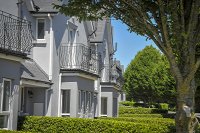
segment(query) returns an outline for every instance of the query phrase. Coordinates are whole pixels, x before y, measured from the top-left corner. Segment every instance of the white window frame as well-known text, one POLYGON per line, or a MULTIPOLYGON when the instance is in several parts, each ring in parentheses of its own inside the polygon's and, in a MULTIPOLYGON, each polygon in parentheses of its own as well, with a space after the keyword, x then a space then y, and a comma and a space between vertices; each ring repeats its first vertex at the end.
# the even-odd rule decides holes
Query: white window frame
POLYGON ((62 110, 63 106, 62 108, 63 103, 62 105, 63 101, 63 91, 69 91, 70 95, 70 109, 71 107, 71 90, 69 89, 61 89, 61 111, 60 111, 62 118, 64 115, 64 117, 68 116, 66 117, 70 117, 70 113, 71 111, 69 109, 69 113, 63 113, 62 110))
MULTIPOLYGON (((1 88, 0 86, 1 90, 0 93, 1 91, 1 96, 0 111, 0 115, 3 116, 7 116, 7 128, 1 128, 4 129, 8 129, 9 125, 10 110, 10 104, 9 107, 8 111, 3 111, 3 102, 4 88, 4 83, 5 81, 9 81, 10 83, 10 92, 9 92, 11 96, 11 94, 12 80, 7 78, 3 78, 3 82, 1 88)), ((10 95, 9 97, 9 104, 10 102, 10 95)))
MULTIPOLYGON (((10 83, 10 92, 9 92, 11 95, 11 89, 12 83, 11 79, 3 78, 3 83, 1 93, 1 105, 0 112, 3 113, 8 113, 9 115, 10 111, 10 104, 9 107, 8 111, 3 111, 3 101, 4 87, 4 83, 5 81, 9 81, 10 83)), ((10 95, 9 97, 9 104, 10 102, 10 95)))
POLYGON ((46 19, 44 18, 37 18, 36 21, 36 39, 39 41, 44 41, 45 39, 45 31, 46 23, 46 19), (38 20, 44 20, 44 38, 42 39, 38 39, 38 20))

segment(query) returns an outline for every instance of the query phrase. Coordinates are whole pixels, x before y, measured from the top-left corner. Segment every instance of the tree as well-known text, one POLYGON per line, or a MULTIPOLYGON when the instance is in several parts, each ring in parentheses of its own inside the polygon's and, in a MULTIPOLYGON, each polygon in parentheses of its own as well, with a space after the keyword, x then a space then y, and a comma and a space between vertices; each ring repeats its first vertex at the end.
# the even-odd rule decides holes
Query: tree
POLYGON ((162 103, 160 102, 174 103, 175 91, 175 82, 169 71, 169 64, 164 55, 160 53, 161 52, 152 46, 146 46, 142 51, 138 52, 138 53, 128 66, 124 74, 124 78, 125 82, 123 87, 125 90, 127 94, 127 99, 131 100, 132 99, 137 101, 141 100, 149 104, 157 102, 162 103))
POLYGON ((199 14, 200 0, 69 0, 67 4, 59 6, 60 5, 54 6, 62 13, 69 16, 77 16, 80 20, 96 20, 108 17, 112 17, 120 20, 128 26, 130 31, 146 37, 149 39, 152 39, 157 46, 164 54, 167 58, 170 64, 170 68, 176 82, 177 100, 177 109, 175 122, 176 124, 176 133, 191 133, 194 129, 196 124, 196 118, 194 112, 194 98, 196 89, 195 78, 195 74, 200 64, 200 57, 196 56, 197 52, 196 49, 199 44, 200 40, 200 19, 199 14))

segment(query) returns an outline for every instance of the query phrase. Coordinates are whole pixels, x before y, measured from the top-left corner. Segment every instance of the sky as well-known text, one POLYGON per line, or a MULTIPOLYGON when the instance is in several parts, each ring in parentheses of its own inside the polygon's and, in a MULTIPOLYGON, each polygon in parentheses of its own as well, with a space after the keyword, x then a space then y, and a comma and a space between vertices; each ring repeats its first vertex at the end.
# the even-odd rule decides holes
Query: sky
POLYGON ((114 33, 113 38, 114 44, 117 43, 117 52, 116 52, 114 57, 118 60, 120 60, 121 64, 125 66, 123 67, 126 68, 133 58, 134 58, 138 51, 139 51, 146 47, 145 46, 153 44, 151 45, 155 46, 156 45, 152 42, 154 41, 148 40, 146 42, 146 38, 142 36, 140 36, 134 33, 130 33, 127 29, 129 28, 119 20, 112 20, 112 25, 114 28, 114 33))

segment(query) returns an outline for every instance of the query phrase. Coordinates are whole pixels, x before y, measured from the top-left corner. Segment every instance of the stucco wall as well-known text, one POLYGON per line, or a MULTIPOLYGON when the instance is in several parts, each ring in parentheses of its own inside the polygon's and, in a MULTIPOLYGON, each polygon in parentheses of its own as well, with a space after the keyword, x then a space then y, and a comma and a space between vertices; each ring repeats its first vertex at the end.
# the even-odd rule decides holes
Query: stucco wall
POLYGON ((107 116, 110 117, 117 117, 118 115, 118 98, 119 94, 117 90, 113 87, 102 87, 101 90, 101 97, 107 97, 107 114, 108 112, 107 116))
MULTIPOLYGON (((66 90, 70 90, 71 95, 70 100, 70 117, 78 117, 78 91, 81 90, 85 91, 94 92, 94 80, 89 79, 77 76, 62 76, 61 85, 61 89, 66 90)), ((95 102, 93 101, 92 101, 93 103, 95 102)), ((95 104, 94 107, 96 107, 95 104)))
POLYGON ((0 57, 0 83, 3 83, 3 78, 6 78, 11 80, 11 90, 12 90, 11 94, 12 94, 10 98, 10 111, 9 124, 8 129, 15 129, 17 128, 17 124, 18 108, 18 101, 20 78, 20 62, 17 62, 9 60, 1 59, 0 57))
POLYGON ((25 107, 25 113, 28 113, 30 115, 34 115, 33 111, 34 109, 34 103, 43 103, 44 105, 42 109, 43 111, 43 116, 45 112, 45 88, 39 88, 33 87, 35 88, 27 87, 25 89, 25 104, 26 102, 25 107), (34 94, 33 95, 32 97, 29 96, 28 91, 30 91, 34 94))

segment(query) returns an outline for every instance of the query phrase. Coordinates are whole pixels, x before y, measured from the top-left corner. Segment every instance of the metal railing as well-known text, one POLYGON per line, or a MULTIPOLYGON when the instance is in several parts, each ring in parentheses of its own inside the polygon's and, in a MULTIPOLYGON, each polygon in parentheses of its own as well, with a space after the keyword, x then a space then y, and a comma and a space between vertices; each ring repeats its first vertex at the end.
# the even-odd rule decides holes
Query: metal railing
POLYGON ((99 66, 98 55, 96 51, 97 50, 91 49, 92 48, 86 46, 82 44, 62 44, 62 45, 60 48, 59 55, 60 61, 60 65, 61 69, 68 70, 81 70, 92 73, 97 74, 99 73, 99 66))
POLYGON ((122 78, 121 72, 118 71, 115 65, 111 67, 112 66, 107 65, 106 64, 102 70, 101 78, 101 82, 109 82, 114 83, 120 86, 121 86, 121 81, 123 77, 122 78))
POLYGON ((0 10, 0 51, 3 52, 12 53, 26 56, 28 52, 29 52, 33 45, 32 44, 32 39, 33 41, 31 30, 31 24, 29 21, 25 20, 13 15, 0 10))

